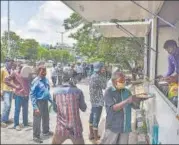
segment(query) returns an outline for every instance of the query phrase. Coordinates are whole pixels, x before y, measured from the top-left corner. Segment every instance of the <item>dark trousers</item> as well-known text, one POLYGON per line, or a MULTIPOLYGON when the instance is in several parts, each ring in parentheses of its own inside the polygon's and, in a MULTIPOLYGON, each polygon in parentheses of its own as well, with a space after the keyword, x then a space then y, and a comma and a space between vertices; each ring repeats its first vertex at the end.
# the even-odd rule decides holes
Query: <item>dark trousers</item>
POLYGON ((28 125, 28 99, 27 97, 15 96, 15 107, 14 122, 14 127, 18 126, 19 124, 19 117, 21 109, 22 106, 23 125, 26 126, 28 125))
POLYGON ((51 77, 53 85, 55 86, 57 81, 57 76, 53 76, 51 77))
POLYGON ((98 129, 98 125, 101 117, 102 110, 102 106, 98 106, 100 107, 92 107, 89 120, 90 125, 94 127, 92 128, 98 129))
POLYGON ((41 128, 41 119, 42 121, 42 128, 43 134, 50 132, 49 131, 49 116, 48 105, 48 101, 46 100, 38 100, 37 103, 37 105, 40 111, 40 115, 37 115, 33 114, 33 137, 35 137, 40 138, 41 128))
POLYGON ((58 76, 58 85, 61 85, 62 83, 62 76, 58 76))

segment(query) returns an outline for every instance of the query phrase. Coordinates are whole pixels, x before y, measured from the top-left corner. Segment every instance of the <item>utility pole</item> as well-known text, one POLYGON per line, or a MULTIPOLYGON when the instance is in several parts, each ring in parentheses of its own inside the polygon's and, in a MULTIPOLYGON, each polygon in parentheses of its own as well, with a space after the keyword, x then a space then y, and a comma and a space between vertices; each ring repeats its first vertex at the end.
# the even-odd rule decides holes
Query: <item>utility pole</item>
POLYGON ((8 14, 7 12, 8 17, 7 21, 8 25, 8 51, 7 56, 11 57, 10 56, 10 49, 11 51, 10 44, 10 1, 8 0, 8 14))
POLYGON ((61 44, 63 44, 63 38, 64 32, 60 32, 61 34, 61 44))

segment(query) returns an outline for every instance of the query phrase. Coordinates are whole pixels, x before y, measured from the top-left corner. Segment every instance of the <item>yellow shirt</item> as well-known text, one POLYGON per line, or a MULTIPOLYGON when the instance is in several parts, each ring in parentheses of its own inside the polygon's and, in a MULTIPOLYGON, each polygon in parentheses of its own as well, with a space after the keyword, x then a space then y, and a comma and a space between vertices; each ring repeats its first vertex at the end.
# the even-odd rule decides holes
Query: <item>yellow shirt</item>
POLYGON ((174 97, 177 97, 178 95, 178 89, 179 85, 176 83, 172 83, 169 85, 169 89, 168 98, 170 99, 174 97))
POLYGON ((12 89, 5 84, 4 81, 7 76, 9 76, 9 75, 8 71, 4 68, 1 68, 1 79, 0 77, 1 83, 1 90, 4 91, 12 91, 12 89))

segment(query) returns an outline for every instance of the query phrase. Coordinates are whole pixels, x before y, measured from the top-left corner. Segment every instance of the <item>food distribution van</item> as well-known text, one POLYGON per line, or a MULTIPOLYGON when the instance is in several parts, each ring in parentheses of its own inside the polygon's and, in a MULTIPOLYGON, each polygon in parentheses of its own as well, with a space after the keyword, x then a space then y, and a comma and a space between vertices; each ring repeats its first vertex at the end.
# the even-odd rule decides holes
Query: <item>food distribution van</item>
POLYGON ((179 1, 63 1, 63 3, 80 15, 85 21, 96 23, 92 25, 102 34, 106 37, 130 37, 145 37, 145 47, 144 64, 144 68, 145 76, 151 81, 144 81, 144 87, 149 93, 153 93, 155 97, 145 102, 145 109, 149 136, 152 144, 154 125, 158 124, 158 137, 156 143, 161 144, 179 144, 179 115, 179 102, 177 107, 169 101, 167 93, 168 92, 167 87, 161 85, 157 82, 155 78, 159 75, 164 75, 168 68, 168 55, 163 46, 166 40, 172 39, 179 43, 179 1), (110 22, 115 19, 115 20, 128 21, 132 20, 136 22, 123 22, 116 24, 110 22), (140 20, 146 20, 143 22, 138 22, 140 20), (122 29, 117 29, 116 26, 120 27, 122 29))

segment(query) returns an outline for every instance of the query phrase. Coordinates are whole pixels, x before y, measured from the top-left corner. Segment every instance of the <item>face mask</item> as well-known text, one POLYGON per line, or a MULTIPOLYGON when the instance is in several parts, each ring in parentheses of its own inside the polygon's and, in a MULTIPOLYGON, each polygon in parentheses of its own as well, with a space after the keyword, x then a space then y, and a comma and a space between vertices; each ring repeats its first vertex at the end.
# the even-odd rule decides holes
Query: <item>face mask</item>
POLYGON ((117 90, 118 89, 122 89, 125 88, 125 83, 119 83, 119 81, 116 85, 117 90))

